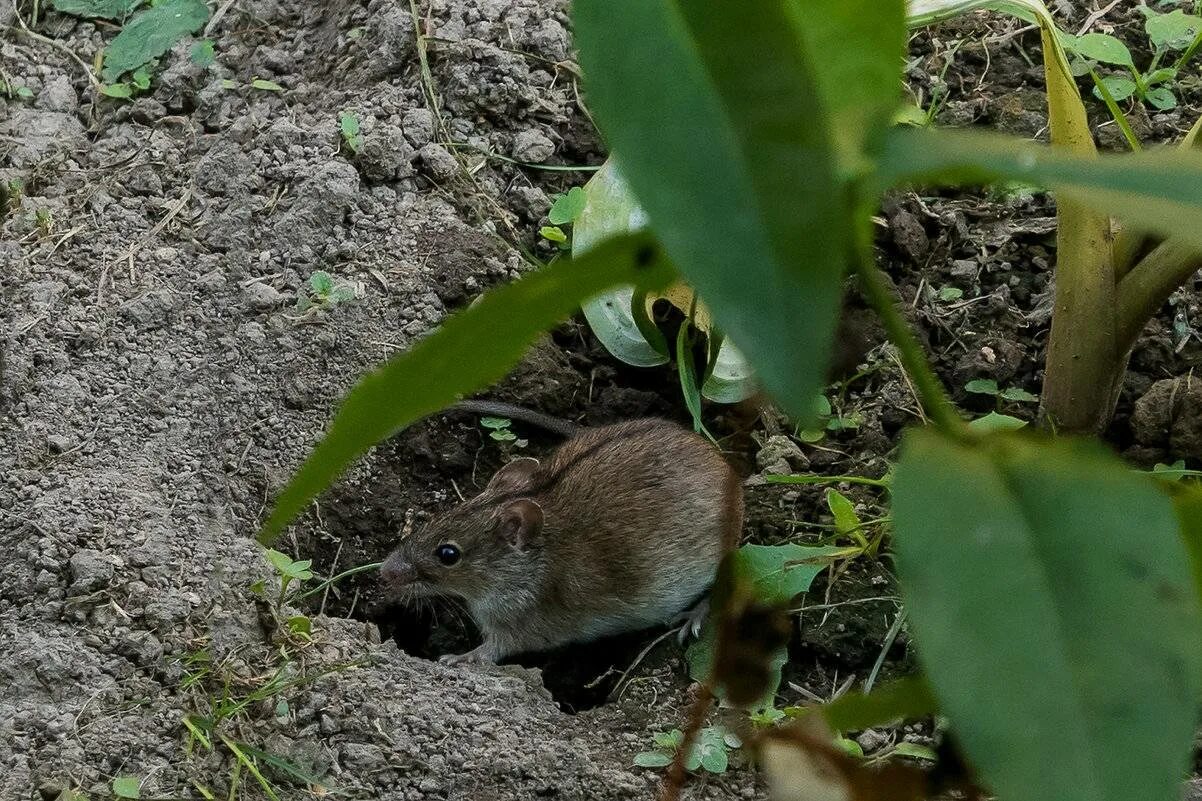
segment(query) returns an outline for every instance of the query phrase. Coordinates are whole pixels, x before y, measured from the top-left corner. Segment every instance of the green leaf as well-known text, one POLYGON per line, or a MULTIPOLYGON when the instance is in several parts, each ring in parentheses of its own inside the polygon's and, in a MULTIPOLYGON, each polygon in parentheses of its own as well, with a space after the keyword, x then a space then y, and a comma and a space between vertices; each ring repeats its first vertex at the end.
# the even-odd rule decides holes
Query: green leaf
POLYGON ((1175 108, 1178 103, 1177 99, 1172 90, 1164 86, 1158 86, 1147 91, 1144 99, 1150 104, 1159 110, 1169 110, 1175 108))
POLYGON ((101 84, 99 90, 102 95, 113 98, 121 99, 130 98, 133 93, 133 87, 127 83, 119 83, 115 84, 101 84))
MULTIPOLYGON (((607 351, 623 362, 640 367, 657 366, 669 362, 669 348, 664 336, 647 318, 641 297, 636 297, 631 286, 619 286, 583 302, 582 311, 590 327, 607 351)), ((615 161, 611 157, 583 188, 587 201, 575 220, 571 246, 573 256, 578 258, 609 237, 639 232, 645 229, 646 215, 638 205, 619 172, 615 161)))
POLYGON ((836 731, 856 731, 892 723, 896 721, 925 717, 938 711, 936 701, 926 681, 920 676, 909 676, 878 687, 868 694, 857 691, 850 692, 829 703, 819 706, 788 709, 785 713, 790 717, 800 717, 817 712, 821 713, 831 728, 836 731))
POLYGON ((17 97, 24 99, 31 99, 35 96, 33 91, 27 86, 18 86, 15 90, 17 97))
POLYGON ((864 758, 864 753, 862 747, 854 740, 843 737, 836 737, 834 743, 848 755, 855 758, 864 758))
POLYGON ((150 73, 143 67, 134 71, 131 76, 131 82, 139 91, 145 91, 149 89, 151 81, 150 73))
POLYGON ((958 300, 963 297, 963 290, 957 287, 949 287, 942 287, 937 294, 938 299, 942 301, 947 302, 958 300))
POLYGON ((963 185, 980 184, 1012 179, 1049 188, 1074 201, 1108 213, 1132 225, 1168 236, 1175 235, 1202 248, 1202 157, 1196 152, 1176 149, 1086 158, 1001 136, 898 127, 891 131, 881 162, 882 177, 889 185, 906 179, 963 185))
POLYGON ((447 319, 441 328, 361 380, 344 401, 327 433, 276 500, 275 507, 259 535, 261 541, 271 543, 288 522, 365 450, 415 421, 454 402, 459 397, 500 378, 520 358, 536 335, 572 312, 582 298, 592 296, 615 284, 644 282, 648 285, 665 286, 674 274, 659 248, 645 235, 614 239, 576 260, 559 262, 485 294, 473 305, 447 319))
POLYGON ((864 534, 862 530, 860 518, 855 511, 854 506, 848 498, 834 488, 828 488, 826 492, 826 501, 829 509, 833 515, 836 532, 841 536, 850 537, 859 541, 864 541, 864 534))
POLYGON ((338 116, 339 122, 340 132, 345 142, 352 152, 357 153, 362 146, 363 140, 360 131, 360 124, 358 118, 349 112, 345 111, 341 111, 338 116))
POLYGON ((700 749, 700 766, 710 773, 719 774, 725 773, 728 767, 728 754, 724 743, 719 740, 717 743, 704 743, 700 749))
MULTIPOLYGON (((1138 90, 1138 85, 1131 78, 1124 76, 1107 76, 1100 79, 1115 102, 1126 100, 1138 90)), ((1100 99, 1105 99, 1099 89, 1095 86, 1094 95, 1100 99)))
POLYGON ((542 226, 539 232, 543 238, 553 242, 560 243, 567 242, 567 236, 560 228, 553 226, 542 226))
POLYGON ((309 617, 302 615, 290 616, 286 623, 290 633, 307 636, 311 635, 312 629, 312 624, 309 617))
POLYGON ((901 101, 899 68, 906 51, 905 9, 902 0, 809 0, 803 4, 792 4, 808 52, 819 67, 814 73, 820 93, 822 106, 829 116, 833 142, 845 175, 853 175, 865 166, 877 143, 873 141, 891 120, 901 101))
POLYGON ((905 757, 932 762, 938 762, 939 756, 932 748, 907 741, 902 741, 892 748, 890 752, 890 756, 895 757, 905 757))
POLYGON ((995 396, 999 394, 999 390, 996 380, 990 379, 975 379, 967 382, 964 387, 967 392, 995 396))
POLYGON ((1000 798, 1035 798, 1067 801, 1178 800, 1179 784, 1190 754, 1202 681, 1202 615, 1171 503, 1148 478, 1132 472, 1096 444, 1069 440, 1039 441, 1012 434, 996 435, 973 444, 958 443, 931 431, 915 431, 907 437, 894 484, 895 557, 911 633, 942 712, 954 722, 957 739, 980 778, 1000 798), (1048 742, 1073 743, 1072 749, 1058 749, 1056 770, 1048 770, 1048 742))
POLYGON ((88 18, 97 18, 117 20, 123 19, 142 4, 142 0, 53 0, 51 6, 56 10, 63 13, 88 18))
POLYGON ((1185 461, 1180 459, 1171 464, 1156 463, 1153 468, 1153 474, 1160 478, 1162 478, 1172 481, 1178 481, 1191 472, 1186 469, 1185 461))
POLYGON ((207 67, 211 65, 215 62, 215 52, 214 43, 208 39, 204 39, 195 43, 191 49, 190 53, 190 57, 194 64, 200 67, 207 67))
POLYGON ((203 0, 165 0, 157 5, 138 12, 122 29, 106 50, 101 76, 105 82, 113 82, 120 76, 164 54, 185 36, 200 29, 209 20, 209 10, 203 0))
POLYGON ((686 320, 678 330, 676 349, 678 377, 680 384, 682 396, 693 420, 694 430, 698 433, 703 433, 712 440, 712 435, 707 431, 702 420, 702 401, 697 382, 696 369, 694 363, 689 334, 691 327, 686 320))
POLYGON ((713 314, 718 325, 756 367, 760 382, 791 412, 804 421, 825 372, 849 244, 851 203, 837 181, 829 129, 807 55, 798 5, 788 0, 766 0, 749 13, 742 4, 681 0, 579 0, 573 5, 576 37, 591 106, 652 228, 713 314))
POLYGON ((650 751, 636 754, 633 761, 636 766, 647 768, 655 768, 664 767, 670 765, 673 759, 672 755, 661 751, 650 751))
POLYGON ((290 713, 290 707, 286 699, 281 699, 276 703, 275 710, 275 717, 282 719, 286 719, 290 713))
POLYGON ((1180 8, 1165 14, 1157 13, 1148 7, 1141 7, 1147 17, 1145 21, 1145 30, 1154 48, 1164 48, 1178 50, 1188 48, 1202 27, 1202 20, 1197 16, 1187 14, 1180 8))
POLYGON ((1012 431, 1026 427, 1028 422, 1019 418, 994 412, 988 414, 968 423, 968 427, 975 432, 981 434, 998 431, 1012 431))
POLYGON ((1100 33, 1088 33, 1082 36, 1078 37, 1065 34, 1061 36, 1061 41, 1067 49, 1077 53, 1086 58, 1108 64, 1127 67, 1134 69, 1134 63, 1128 47, 1115 37, 1100 33))
POLYGON ((489 429, 498 430, 510 427, 512 421, 506 418, 485 416, 480 418, 478 422, 483 427, 489 429))
POLYGON ((308 283, 313 293, 320 297, 328 296, 332 291, 334 287, 333 277, 327 272, 319 270, 312 273, 309 278, 308 283))
POLYGON ((1149 86, 1174 80, 1177 74, 1177 70, 1169 67, 1160 68, 1144 76, 1145 85, 1149 86))
POLYGON ((277 83, 266 79, 253 79, 250 86, 255 89, 260 90, 276 92, 280 92, 284 91, 284 87, 277 83))
MULTIPOLYGON (((803 546, 795 544, 772 545, 742 545, 732 557, 737 560, 737 571, 751 578, 754 597, 765 604, 784 604, 808 590, 814 578, 827 567, 832 557, 843 552, 842 548, 823 546, 803 546)), ((717 641, 717 615, 709 615, 699 638, 685 651, 690 675, 697 682, 708 682, 711 674, 717 641)), ((787 659, 787 649, 783 647, 772 658, 770 668, 774 675, 770 688, 762 702, 754 706, 771 706, 780 678, 780 670, 787 659)))
POLYGON ((1005 400, 1015 402, 1019 402, 1034 403, 1039 401, 1039 397, 1036 395, 1020 388, 1011 387, 1004 390, 1000 393, 1000 397, 1005 400))
POLYGON ((653 734, 653 740, 658 748, 671 751, 679 747, 683 741, 683 732, 679 729, 674 729, 668 732, 660 732, 653 734))
POLYGON ((583 188, 578 186, 572 188, 566 193, 556 197, 549 212, 548 219, 554 225, 564 225, 572 223, 578 218, 588 199, 583 188))
POLYGON ((113 779, 111 787, 113 795, 118 798, 129 799, 138 799, 141 797, 140 792, 140 780, 134 776, 121 776, 113 779))
POLYGON ((491 431, 489 436, 494 440, 504 442, 516 440, 516 436, 510 429, 500 429, 491 431))

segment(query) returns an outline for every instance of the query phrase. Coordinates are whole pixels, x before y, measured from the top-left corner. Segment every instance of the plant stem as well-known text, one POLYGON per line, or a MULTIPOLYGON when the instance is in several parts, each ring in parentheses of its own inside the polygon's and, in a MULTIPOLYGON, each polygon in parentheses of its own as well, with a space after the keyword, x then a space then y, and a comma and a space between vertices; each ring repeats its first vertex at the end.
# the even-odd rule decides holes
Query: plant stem
POLYGON ((890 340, 897 349, 903 366, 915 385, 922 405, 936 426, 949 436, 963 437, 965 429, 961 419, 947 397, 945 390, 929 364, 921 346, 898 309, 873 258, 867 226, 861 224, 854 266, 866 298, 879 317, 890 340))
POLYGON ((1130 125, 1125 115, 1119 107, 1105 84, 1092 67, 1089 72, 1091 78, 1109 112, 1123 134, 1132 152, 1138 152, 1142 151, 1142 146, 1130 125))
POLYGON ((298 602, 325 590, 328 587, 345 578, 358 573, 377 569, 384 563, 380 562, 374 562, 348 569, 340 573, 335 575, 312 588, 296 596, 294 601, 298 602))
POLYGON ((852 475, 828 476, 798 475, 770 475, 765 477, 767 483, 774 484, 801 484, 805 485, 829 483, 846 483, 884 489, 890 489, 890 483, 884 480, 852 475))
POLYGON ((1196 247, 1177 239, 1169 239, 1159 245, 1133 267, 1119 282, 1116 293, 1117 308, 1116 315, 1117 341, 1123 351, 1131 347, 1147 323, 1174 291, 1181 287, 1202 265, 1202 255, 1196 247))

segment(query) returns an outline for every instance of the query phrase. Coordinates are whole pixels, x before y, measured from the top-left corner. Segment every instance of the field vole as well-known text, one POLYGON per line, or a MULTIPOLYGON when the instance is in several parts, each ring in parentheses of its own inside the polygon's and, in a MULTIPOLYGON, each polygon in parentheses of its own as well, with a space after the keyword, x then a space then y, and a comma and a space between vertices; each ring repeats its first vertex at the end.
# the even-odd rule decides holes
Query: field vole
POLYGON ((450 657, 446 661, 495 661, 520 652, 534 651, 665 623, 699 599, 712 582, 723 552, 737 543, 742 523, 742 490, 737 476, 711 444, 692 432, 666 420, 646 419, 580 431, 543 462, 520 457, 500 468, 483 491, 403 540, 382 566, 382 578, 401 599, 446 595, 463 600, 482 631, 484 644, 467 654, 450 657))

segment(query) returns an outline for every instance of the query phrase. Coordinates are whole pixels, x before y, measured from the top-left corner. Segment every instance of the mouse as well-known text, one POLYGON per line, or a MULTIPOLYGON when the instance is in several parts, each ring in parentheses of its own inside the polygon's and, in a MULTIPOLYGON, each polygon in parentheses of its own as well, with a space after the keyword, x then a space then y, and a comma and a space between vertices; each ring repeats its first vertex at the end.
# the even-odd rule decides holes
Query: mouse
POLYGON ((720 560, 740 539, 743 515, 742 486, 735 471, 709 441, 676 423, 657 417, 603 426, 573 429, 571 436, 543 461, 524 456, 502 466, 479 494, 444 513, 402 539, 381 566, 381 578, 391 595, 402 601, 441 596, 462 601, 482 632, 483 644, 468 653, 442 657, 445 662, 496 662, 518 653, 535 652, 668 623, 702 601, 713 582, 720 560))

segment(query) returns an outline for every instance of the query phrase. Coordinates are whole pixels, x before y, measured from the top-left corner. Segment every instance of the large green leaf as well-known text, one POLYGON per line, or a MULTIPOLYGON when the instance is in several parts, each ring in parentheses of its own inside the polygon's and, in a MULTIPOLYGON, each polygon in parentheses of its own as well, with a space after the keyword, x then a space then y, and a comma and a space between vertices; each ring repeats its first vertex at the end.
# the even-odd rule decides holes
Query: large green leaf
POLYGON ((133 70, 164 54, 185 36, 198 30, 208 21, 210 12, 203 0, 164 0, 164 2, 140 12, 131 19, 106 49, 101 78, 111 83, 125 73, 133 70))
POLYGON ((334 481, 349 464, 371 446, 417 420, 454 402, 458 397, 498 379, 520 358, 536 334, 569 314, 583 300, 617 283, 637 283, 662 288, 674 275, 658 246, 646 234, 616 239, 599 246, 577 260, 560 262, 486 294, 479 302, 448 319, 437 331, 361 380, 348 395, 325 436, 278 497, 274 510, 260 533, 260 540, 269 544, 306 504, 334 481))
POLYGON ((1047 187, 1074 201, 1105 212, 1141 228, 1165 235, 1175 235, 1202 247, 1202 154, 1174 149, 1093 158, 1071 155, 1056 149, 998 135, 898 127, 890 132, 880 159, 880 178, 885 185, 910 182, 968 185, 1010 180, 1047 187))
POLYGON ((616 158, 658 237, 686 278, 713 310, 717 323, 756 367, 762 383, 799 419, 813 416, 809 400, 816 393, 826 368, 850 236, 850 202, 838 180, 828 120, 815 87, 813 67, 807 60, 797 5, 789 0, 768 0, 753 6, 697 0, 578 0, 574 5, 575 29, 592 110, 613 146, 616 158))
POLYGON ((843 170, 849 177, 865 166, 864 151, 875 147, 873 139, 882 132, 900 104, 899 65, 905 56, 906 40, 904 3, 900 0, 808 0, 785 4, 799 15, 799 26, 816 66, 814 73, 824 107, 829 115, 834 144, 843 170))
POLYGON ((1006 801, 1032 799, 1066 801, 1168 801, 1180 798, 1178 785, 1188 762, 1202 685, 1202 617, 1171 502, 1148 478, 1132 472, 1093 443, 1063 440, 1046 443, 1007 433, 964 445, 930 431, 916 431, 907 438, 894 485, 895 559, 918 653, 939 704, 984 783, 1006 801))

